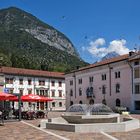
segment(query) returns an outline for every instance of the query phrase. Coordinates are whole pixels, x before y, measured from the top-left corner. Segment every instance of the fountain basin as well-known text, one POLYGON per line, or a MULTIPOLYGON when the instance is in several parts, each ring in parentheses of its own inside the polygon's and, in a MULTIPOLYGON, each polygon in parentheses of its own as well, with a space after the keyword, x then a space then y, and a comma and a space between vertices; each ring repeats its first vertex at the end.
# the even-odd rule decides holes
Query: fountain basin
POLYGON ((42 127, 40 128, 43 128, 57 130, 73 132, 82 133, 99 132, 103 131, 106 132, 125 132, 130 131, 136 129, 140 128, 139 127, 139 120, 137 119, 132 118, 130 119, 126 119, 125 121, 117 123, 97 123, 81 124, 75 124, 69 123, 64 119, 61 117, 57 117, 59 118, 54 118, 46 120, 41 120, 40 126, 42 127))
POLYGON ((96 123, 113 123, 120 122, 120 115, 115 113, 111 113, 113 114, 108 114, 92 115, 76 115, 66 114, 62 114, 61 117, 65 119, 68 123, 81 124, 96 123))
POLYGON ((122 115, 120 121, 120 114, 113 113, 113 112, 108 106, 101 104, 88 105, 84 104, 76 104, 71 106, 70 106, 68 110, 63 114, 62 113, 61 117, 44 120, 42 120, 40 124, 41 128, 44 128, 56 130, 60 130, 72 132, 88 133, 91 132, 102 132, 100 131, 109 132, 121 132, 128 131, 139 128, 139 120, 137 119, 132 118, 131 116, 125 117, 122 118, 122 115))

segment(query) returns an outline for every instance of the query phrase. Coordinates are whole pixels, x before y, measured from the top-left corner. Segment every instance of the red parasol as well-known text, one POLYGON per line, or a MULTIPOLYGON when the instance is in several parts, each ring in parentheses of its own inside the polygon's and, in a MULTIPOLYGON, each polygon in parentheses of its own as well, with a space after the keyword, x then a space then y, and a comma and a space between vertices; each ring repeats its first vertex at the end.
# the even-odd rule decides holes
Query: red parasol
MULTIPOLYGON (((33 94, 28 94, 30 95, 25 95, 21 96, 21 101, 26 102, 43 102, 52 101, 53 99, 41 96, 33 94)), ((18 101, 18 98, 17 97, 13 97, 9 100, 14 101, 18 101)))
POLYGON ((11 94, 7 93, 0 93, 0 98, 1 102, 3 100, 8 100, 13 97, 14 99, 15 96, 11 94))

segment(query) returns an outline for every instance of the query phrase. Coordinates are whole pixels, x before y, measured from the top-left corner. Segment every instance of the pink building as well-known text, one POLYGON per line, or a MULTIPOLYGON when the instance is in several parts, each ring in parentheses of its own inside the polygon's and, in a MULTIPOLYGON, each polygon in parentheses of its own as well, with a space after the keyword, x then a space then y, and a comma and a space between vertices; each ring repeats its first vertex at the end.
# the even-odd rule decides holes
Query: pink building
POLYGON ((136 53, 130 52, 128 56, 128 54, 113 58, 102 61, 76 70, 69 73, 65 75, 66 89, 66 107, 67 109, 70 105, 79 103, 83 104, 87 104, 102 103, 106 104, 112 108, 114 108, 117 106, 121 106, 129 108, 132 111, 140 111, 140 53, 138 52, 136 53))

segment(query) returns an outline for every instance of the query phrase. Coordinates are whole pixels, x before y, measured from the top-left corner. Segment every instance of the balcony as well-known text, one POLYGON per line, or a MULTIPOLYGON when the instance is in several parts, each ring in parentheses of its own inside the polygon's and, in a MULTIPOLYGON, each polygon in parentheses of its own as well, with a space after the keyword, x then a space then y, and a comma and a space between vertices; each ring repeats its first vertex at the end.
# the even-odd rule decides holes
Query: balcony
POLYGON ((95 98, 94 92, 93 91, 93 87, 88 87, 86 91, 87 98, 93 98, 91 97, 95 98))

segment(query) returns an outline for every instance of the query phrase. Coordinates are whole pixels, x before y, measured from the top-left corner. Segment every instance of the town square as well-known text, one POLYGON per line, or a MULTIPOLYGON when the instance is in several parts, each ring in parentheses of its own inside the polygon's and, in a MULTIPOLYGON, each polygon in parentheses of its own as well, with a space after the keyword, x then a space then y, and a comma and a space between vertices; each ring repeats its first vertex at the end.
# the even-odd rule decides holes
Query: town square
POLYGON ((35 0, 1 0, 0 5, 0 140, 93 140, 140 140, 140 34, 139 29, 140 17, 139 0, 134 0, 114 1, 110 0, 106 1, 98 0, 73 0, 69 1, 61 0, 35 0))

